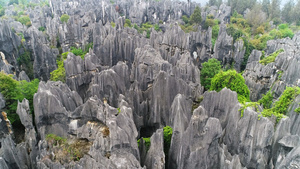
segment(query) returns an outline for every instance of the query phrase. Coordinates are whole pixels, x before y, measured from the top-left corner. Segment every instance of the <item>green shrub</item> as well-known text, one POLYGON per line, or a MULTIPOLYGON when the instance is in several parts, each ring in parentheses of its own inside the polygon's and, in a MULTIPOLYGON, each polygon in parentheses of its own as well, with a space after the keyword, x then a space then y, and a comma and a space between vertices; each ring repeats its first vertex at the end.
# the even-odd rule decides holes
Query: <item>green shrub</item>
POLYGON ((289 107, 294 100, 300 93, 300 88, 298 87, 287 87, 285 91, 282 94, 278 100, 274 103, 272 108, 268 109, 264 109, 264 110, 262 113, 263 116, 266 117, 270 117, 273 115, 275 115, 277 118, 277 122, 279 122, 281 118, 285 117, 285 116, 287 113, 289 107))
POLYGON ((250 101, 250 92, 248 88, 242 75, 237 73, 235 70, 229 70, 225 72, 222 71, 214 76, 214 77, 211 81, 211 85, 210 90, 214 90, 218 92, 222 90, 222 89, 226 87, 229 89, 233 91, 236 91, 238 95, 238 101, 242 103, 250 101))
POLYGON ((264 106, 262 107, 265 109, 270 109, 273 101, 273 92, 269 91, 268 91, 266 95, 262 95, 264 96, 257 102, 259 103, 264 106))
POLYGON ((158 24, 155 24, 154 26, 154 30, 158 32, 158 31, 162 31, 161 30, 158 24))
POLYGON ((276 101, 273 108, 272 107, 273 111, 283 114, 286 114, 289 106, 300 93, 300 88, 298 87, 287 87, 286 89, 281 96, 278 101, 276 101))
POLYGON ((201 85, 205 87, 204 88, 205 90, 209 90, 211 85, 211 81, 214 76, 219 73, 221 69, 221 65, 219 61, 217 59, 213 58, 202 64, 201 75, 200 74, 201 85))
POLYGON ((75 55, 77 56, 81 56, 81 57, 83 60, 86 53, 80 48, 71 47, 71 51, 69 52, 71 52, 75 55))
POLYGON ((25 71, 29 78, 32 79, 34 78, 33 65, 33 61, 31 59, 31 53, 29 51, 25 51, 24 53, 17 58, 17 62, 21 70, 25 71))
POLYGON ((188 16, 184 15, 183 14, 182 19, 185 24, 189 24, 190 20, 188 16))
POLYGON ((129 19, 125 19, 125 22, 124 27, 132 27, 131 20, 129 19))
POLYGON ((173 130, 170 126, 167 126, 163 128, 164 136, 164 147, 165 159, 167 165, 168 162, 168 155, 171 143, 172 136, 173 130))
POLYGON ((19 87, 21 92, 25 99, 26 98, 29 102, 29 104, 30 108, 32 114, 34 110, 33 103, 33 97, 35 93, 36 93, 38 89, 39 83, 40 82, 39 79, 35 79, 30 82, 25 81, 21 81, 18 83, 20 83, 19 87))
POLYGON ((59 60, 61 61, 57 61, 58 68, 50 73, 51 77, 50 75, 50 80, 53 81, 60 81, 64 83, 65 83, 66 79, 66 75, 64 65, 63 60, 59 60))
POLYGON ((248 102, 241 105, 243 106, 238 110, 241 112, 241 116, 242 118, 244 114, 244 110, 248 107, 251 107, 255 109, 255 111, 258 111, 258 107, 259 103, 257 102, 248 102))
POLYGON ((113 22, 110 23, 113 28, 117 25, 113 22))
POLYGON ((29 99, 30 107, 31 111, 33 111, 33 97, 34 93, 36 93, 38 88, 39 80, 36 79, 30 82, 24 81, 18 82, 17 80, 13 79, 13 75, 8 75, 3 72, 0 72, 0 91, 6 101, 6 105, 5 110, 6 108, 8 118, 12 124, 16 122, 19 123, 20 121, 19 117, 16 113, 18 102, 18 101, 22 101, 25 97, 28 101, 29 99))
POLYGON ((266 65, 270 63, 275 62, 276 57, 285 50, 281 49, 279 50, 278 50, 268 56, 258 62, 261 63, 262 65, 266 65))
POLYGON ((188 25, 179 25, 181 28, 185 33, 196 32, 197 30, 195 27, 195 25, 191 25, 187 24, 188 25))
POLYGON ((288 28, 288 24, 280 24, 278 27, 279 30, 287 29, 288 28))
POLYGON ((201 10, 199 6, 197 6, 194 11, 190 18, 190 23, 193 24, 200 24, 202 21, 201 10))
POLYGON ((63 23, 67 23, 70 17, 69 15, 65 14, 63 14, 60 18, 61 22, 63 23))
POLYGON ((44 32, 45 31, 45 27, 39 27, 38 30, 44 32))
MULTIPOLYGON (((142 140, 143 139, 145 143, 146 150, 147 152, 150 148, 151 142, 150 138, 143 138, 142 136, 142 140)), ((141 139, 137 140, 138 146, 140 142, 140 140, 141 139)))
POLYGON ((29 16, 22 16, 17 20, 24 25, 29 24, 27 23, 31 23, 29 16))
POLYGON ((212 47, 216 46, 215 45, 215 43, 218 37, 219 31, 219 25, 214 25, 212 28, 212 47))

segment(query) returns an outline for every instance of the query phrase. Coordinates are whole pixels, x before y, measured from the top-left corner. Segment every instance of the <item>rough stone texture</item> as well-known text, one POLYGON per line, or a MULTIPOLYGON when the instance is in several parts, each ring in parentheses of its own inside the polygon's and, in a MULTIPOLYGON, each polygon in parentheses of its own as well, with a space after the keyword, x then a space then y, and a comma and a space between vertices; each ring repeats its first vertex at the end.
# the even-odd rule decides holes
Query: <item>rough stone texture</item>
POLYGON ((225 128, 228 122, 228 121, 230 114, 235 106, 238 104, 236 92, 232 92, 231 90, 224 88, 226 89, 223 89, 219 92, 218 93, 214 91, 212 92, 208 92, 204 93, 204 98, 202 102, 201 101, 201 106, 206 110, 209 117, 213 117, 218 118, 223 128, 225 128))
POLYGON ((256 101, 260 99, 262 95, 266 93, 273 85, 272 90, 276 99, 284 92, 286 86, 294 85, 299 86, 300 82, 300 77, 298 73, 295 73, 300 71, 299 66, 299 59, 300 55, 299 46, 300 44, 296 41, 300 38, 300 33, 296 33, 292 39, 288 38, 283 39, 271 40, 267 42, 267 47, 266 56, 278 50, 282 49, 285 51, 278 55, 274 63, 270 63, 265 66, 261 65, 258 61, 261 54, 257 51, 253 51, 247 64, 246 69, 243 75, 245 79, 246 83, 250 90, 250 98, 252 101, 256 101), (282 74, 280 80, 277 72, 282 71, 282 74))
POLYGON ((1 110, 1 109, 5 107, 5 100, 2 94, 0 92, 0 112, 1 110))
POLYGON ((40 82, 38 92, 34 96, 35 121, 39 136, 43 139, 45 138, 46 134, 50 133, 55 134, 59 136, 67 136, 68 126, 68 111, 74 111, 76 107, 80 106, 82 104, 82 100, 80 96, 76 92, 72 92, 66 85, 61 82, 50 82, 50 81, 46 83, 44 82, 40 82))
POLYGON ((18 80, 20 81, 24 80, 28 82, 30 82, 30 80, 26 73, 24 72, 26 71, 21 71, 19 74, 18 80))
POLYGON ((231 36, 227 35, 226 29, 226 25, 225 24, 221 24, 220 27, 219 34, 214 47, 214 52, 213 58, 215 58, 222 62, 222 65, 226 65, 227 64, 231 65, 232 61, 233 63, 232 49, 232 45, 233 39, 231 36))
POLYGON ((214 118, 208 118, 206 110, 200 106, 195 110, 187 128, 184 132, 180 133, 178 132, 178 136, 172 135, 171 150, 178 149, 174 152, 182 152, 177 154, 170 154, 170 168, 201 168, 205 166, 209 168, 219 168, 220 166, 218 154, 219 154, 218 144, 218 140, 221 136, 222 132, 222 128, 220 123, 218 119, 214 118))
POLYGON ((165 155, 163 151, 164 140, 162 139, 164 138, 163 129, 158 129, 151 137, 151 145, 149 150, 148 150, 145 162, 145 166, 148 168, 164 169, 165 167, 165 155))
POLYGON ((233 58, 234 62, 234 66, 235 70, 240 71, 241 71, 241 67, 244 60, 244 56, 246 49, 245 47, 244 49, 244 44, 243 40, 238 40, 240 41, 235 42, 234 47, 235 51, 234 52, 234 56, 233 58))

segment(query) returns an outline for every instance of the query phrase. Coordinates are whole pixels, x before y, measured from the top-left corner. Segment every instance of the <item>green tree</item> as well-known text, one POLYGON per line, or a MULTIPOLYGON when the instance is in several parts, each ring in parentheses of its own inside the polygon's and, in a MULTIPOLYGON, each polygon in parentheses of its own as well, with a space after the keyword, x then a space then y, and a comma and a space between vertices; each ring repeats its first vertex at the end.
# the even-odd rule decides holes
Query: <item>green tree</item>
POLYGON ((282 16, 283 20, 289 23, 292 23, 294 19, 293 16, 293 8, 295 5, 293 1, 294 0, 291 0, 287 2, 284 6, 282 10, 282 16))
POLYGON ((266 13, 268 18, 270 11, 270 0, 263 0, 262 3, 262 11, 266 13))
POLYGON ((248 88, 242 75, 237 73, 235 70, 229 70, 225 72, 221 71, 216 75, 214 77, 211 82, 211 85, 210 90, 214 90, 218 92, 225 88, 225 87, 233 91, 236 91, 238 95, 238 98, 239 102, 244 103, 250 101, 250 92, 248 88))
POLYGON ((31 21, 29 17, 30 16, 22 16, 17 20, 24 25, 28 24, 28 22, 31 23, 31 21))
POLYGON ((18 87, 19 83, 14 78, 13 80, 13 75, 8 75, 3 72, 0 72, 0 91, 1 93, 4 97, 6 101, 6 105, 5 110, 6 108, 8 118, 12 124, 20 119, 16 113, 17 108, 18 100, 20 101, 24 98, 21 93, 21 92, 18 87))
POLYGON ((5 107, 7 114, 8 118, 12 124, 16 122, 20 122, 18 115, 16 113, 18 102, 18 101, 22 101, 25 97, 28 101, 29 99, 30 106, 30 110, 33 111, 33 95, 37 92, 39 81, 40 80, 36 79, 30 82, 24 81, 18 82, 17 80, 13 79, 13 75, 8 75, 3 72, 0 72, 0 91, 1 93, 4 97, 6 101, 6 107, 5 107))
POLYGON ((33 97, 36 92, 37 92, 39 84, 39 79, 35 79, 30 82, 25 81, 21 81, 18 83, 20 83, 19 87, 21 92, 25 99, 26 98, 29 102, 29 104, 30 108, 32 114, 34 109, 33 106, 33 97))
POLYGON ((280 8, 281 0, 272 0, 270 6, 270 19, 279 18, 280 18, 281 11, 280 8))
POLYGON ((65 14, 63 14, 60 18, 61 22, 63 23, 67 23, 70 17, 69 15, 65 14))
POLYGON ((194 11, 190 18, 191 25, 192 24, 196 23, 194 24, 200 24, 202 21, 201 10, 199 6, 197 6, 194 11))
POLYGON ((209 90, 211 85, 211 81, 214 76, 219 73, 221 69, 221 65, 219 61, 217 59, 213 58, 202 64, 201 75, 200 74, 201 85, 205 87, 204 88, 205 90, 209 90))
POLYGON ((57 61, 58 67, 58 68, 50 73, 51 77, 50 75, 50 80, 53 81, 60 81, 64 83, 65 83, 66 79, 66 75, 64 65, 63 60, 59 60, 61 61, 57 61))

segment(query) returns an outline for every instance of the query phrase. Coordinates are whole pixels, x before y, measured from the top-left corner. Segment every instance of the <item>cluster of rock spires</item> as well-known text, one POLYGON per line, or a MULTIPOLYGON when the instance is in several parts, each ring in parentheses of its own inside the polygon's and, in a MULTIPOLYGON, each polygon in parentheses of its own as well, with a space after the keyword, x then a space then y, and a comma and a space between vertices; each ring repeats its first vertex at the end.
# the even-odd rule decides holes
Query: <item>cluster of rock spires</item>
MULTIPOLYGON (((277 124, 274 118, 258 117, 259 113, 251 108, 246 108, 242 118, 236 92, 225 89, 219 92, 204 92, 200 84, 200 65, 210 58, 217 58, 224 65, 234 64, 235 70, 240 70, 245 52, 242 41, 233 42, 233 38, 226 33, 226 24, 230 17, 230 7, 223 4, 219 7, 211 7, 205 12, 201 12, 204 20, 209 13, 221 21, 220 32, 214 47, 211 42, 212 29, 204 30, 199 27, 197 32, 184 33, 178 24, 182 15, 190 15, 198 4, 164 0, 157 1, 153 0, 119 0, 113 3, 107 0, 98 1, 94 0, 49 0, 50 6, 27 9, 33 25, 29 28, 11 19, 0 22, 0 70, 16 76, 18 80, 29 80, 26 74, 17 64, 17 58, 26 51, 31 51, 35 78, 41 79, 38 91, 34 96, 34 120, 30 113, 29 104, 26 99, 19 103, 17 112, 25 129, 25 135, 21 143, 16 143, 11 125, 4 111, 0 115, 0 168, 6 169, 47 168, 174 168, 224 168, 228 169, 251 168, 286 168, 299 167, 300 133, 298 114, 294 112, 300 102, 300 95, 289 108, 288 117, 283 119, 277 124), (88 152, 81 158, 70 162, 66 159, 58 160, 58 155, 53 152, 52 146, 46 138, 49 133, 69 139, 68 141, 84 140, 88 146, 88 152), (80 56, 69 53, 64 63, 66 74, 66 83, 49 81, 50 73, 57 68, 56 61, 59 51, 56 47, 60 45, 65 53, 72 46, 83 47, 92 41, 93 47, 82 61, 80 56), (160 25, 161 33, 151 29, 151 35, 149 39, 132 28, 124 27, 125 18, 119 15, 124 15, 136 24, 148 22, 157 23, 161 20, 166 23, 160 25), (168 125, 174 128, 168 158, 165 158, 162 127, 168 125), (142 138, 138 147, 137 139, 143 137, 151 137, 151 145, 148 151, 142 138), (65 13, 71 16, 67 23, 62 23, 59 18, 65 13), (12 26, 16 32, 24 33, 25 42, 21 46, 21 38, 12 31, 12 26), (202 98, 203 100, 197 108, 192 111, 192 104, 202 98), (46 34, 37 29, 42 26, 46 28, 46 34), (117 23, 115 28, 110 25, 111 20, 117 23)), ((300 32, 293 39, 268 40, 267 55, 283 47, 284 51, 277 57, 275 62, 265 66, 258 63, 262 52, 254 50, 250 56, 243 76, 251 92, 251 100, 258 100, 269 90, 274 91, 277 99, 288 85, 299 86, 300 32), (278 71, 283 71, 282 78, 278 78, 278 71)), ((0 93, 0 111, 5 105, 5 101, 0 93)), ((8 9, 6 15, 12 15, 8 9)))

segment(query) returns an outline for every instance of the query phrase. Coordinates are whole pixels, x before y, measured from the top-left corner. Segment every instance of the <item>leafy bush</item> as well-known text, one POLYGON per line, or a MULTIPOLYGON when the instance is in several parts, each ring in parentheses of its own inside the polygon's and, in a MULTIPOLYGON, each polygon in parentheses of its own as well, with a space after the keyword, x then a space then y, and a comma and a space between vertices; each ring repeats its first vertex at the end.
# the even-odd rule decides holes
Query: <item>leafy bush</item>
POLYGON ((64 83, 65 83, 66 79, 66 75, 64 65, 63 60, 59 60, 61 61, 57 61, 58 68, 50 73, 51 77, 50 75, 50 80, 53 81, 60 81, 64 83))
POLYGON ((63 23, 67 23, 70 17, 69 15, 65 14, 63 14, 60 18, 61 22, 63 23))
POLYGON ((212 46, 213 48, 218 37, 220 27, 219 29, 219 25, 214 25, 212 28, 212 46))
POLYGON ((262 95, 264 96, 258 101, 259 104, 260 102, 261 106, 262 104, 264 109, 268 109, 272 107, 271 106, 273 101, 273 92, 269 91, 266 95, 262 95))
POLYGON ((199 6, 197 6, 194 11, 190 18, 190 23, 193 24, 200 24, 202 21, 201 10, 199 6))
POLYGON ((213 58, 202 64, 201 75, 200 74, 201 85, 205 87, 204 88, 205 90, 209 90, 211 85, 211 81, 214 76, 219 73, 221 69, 221 65, 219 61, 217 59, 213 58))
POLYGON ((132 27, 131 20, 129 19, 125 19, 125 22, 124 27, 132 27))
MULTIPOLYGON (((143 138, 142 136, 142 140, 143 139, 145 143, 146 151, 148 151, 150 149, 151 141, 149 137, 147 138, 143 138)), ((140 139, 137 140, 138 146, 140 142, 140 139)))
POLYGON ((17 58, 17 62, 21 70, 25 71, 29 78, 32 79, 34 78, 33 65, 33 63, 31 59, 31 53, 29 51, 25 51, 24 53, 17 58))
POLYGON ((225 72, 221 71, 219 73, 215 75, 211 81, 211 85, 210 90, 214 90, 218 92, 222 90, 223 88, 227 87, 227 88, 237 92, 239 102, 243 103, 249 101, 250 101, 250 92, 248 88, 242 75, 237 73, 235 70, 229 70, 225 72))
POLYGON ((16 113, 18 102, 18 101, 22 101, 25 97, 28 101, 29 99, 30 107, 31 111, 33 111, 33 94, 37 92, 39 81, 40 80, 36 79, 30 82, 24 81, 19 82, 14 79, 13 80, 13 75, 8 75, 3 72, 0 72, 0 91, 1 93, 4 97, 6 101, 6 106, 5 108, 7 112, 8 118, 12 124, 16 122, 20 122, 18 115, 16 113))
POLYGON ((81 56, 81 57, 83 60, 86 53, 80 48, 71 47, 71 51, 69 52, 71 52, 75 55, 77 56, 81 56))
POLYGON ((285 91, 283 93, 279 99, 279 100, 274 103, 274 107, 271 109, 275 112, 281 113, 282 114, 286 114, 289 106, 300 93, 300 88, 298 87, 287 87, 285 91))
POLYGON ((28 27, 28 23, 32 24, 31 23, 29 16, 22 16, 17 20, 24 25, 27 25, 28 27))
POLYGON ((188 25, 179 25, 184 32, 187 33, 192 32, 196 32, 197 30, 195 27, 195 25, 191 25, 187 24, 188 25))
POLYGON ((154 30, 158 32, 158 31, 162 31, 161 30, 158 24, 155 24, 154 26, 154 30))
POLYGON ((185 23, 185 24, 189 24, 190 20, 188 16, 184 15, 183 14, 182 19, 185 23))
POLYGON ((285 117, 285 116, 287 113, 288 109, 290 105, 294 100, 300 93, 300 88, 298 87, 287 87, 285 91, 283 92, 278 101, 276 101, 271 109, 265 109, 262 113, 263 116, 266 117, 270 117, 273 115, 275 115, 277 118, 277 122, 279 122, 281 118, 285 117))
POLYGON ((39 79, 35 79, 30 82, 25 81, 21 81, 18 83, 20 83, 19 87, 23 96, 29 101, 29 104, 30 108, 32 114, 34 110, 33 103, 33 97, 35 93, 36 93, 38 89, 39 83, 40 82, 39 79))
POLYGON ((168 159, 168 155, 171 143, 172 136, 173 130, 170 126, 167 126, 163 128, 164 136, 164 149, 166 164, 167 164, 168 159))
POLYGON ((113 28, 117 25, 113 22, 110 23, 113 28))
POLYGON ((262 64, 262 65, 266 65, 270 63, 275 62, 276 57, 285 50, 281 49, 279 50, 278 50, 271 54, 267 57, 266 57, 258 62, 262 64))
POLYGON ((38 30, 44 32, 45 31, 45 27, 39 27, 38 30))

